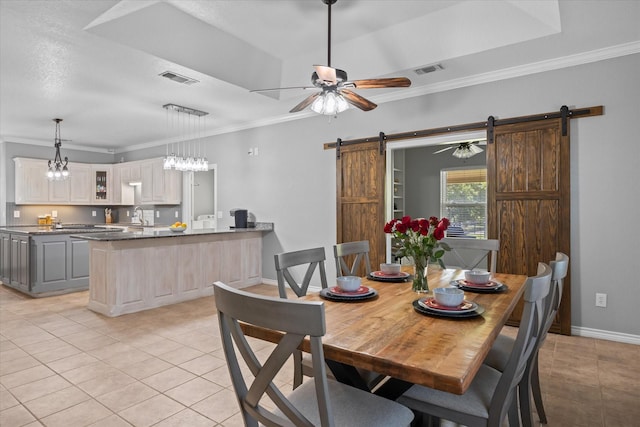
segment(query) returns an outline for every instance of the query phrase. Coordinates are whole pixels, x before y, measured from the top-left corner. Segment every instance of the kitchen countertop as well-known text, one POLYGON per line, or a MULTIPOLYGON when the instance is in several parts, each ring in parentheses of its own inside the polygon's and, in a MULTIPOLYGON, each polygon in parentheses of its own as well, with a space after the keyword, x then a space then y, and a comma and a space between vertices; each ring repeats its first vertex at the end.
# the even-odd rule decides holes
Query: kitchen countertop
MULTIPOLYGON (((87 233, 104 233, 105 229, 97 227, 78 224, 70 224, 64 226, 61 228, 56 228, 50 225, 33 225, 13 226, 1 227, 0 231, 3 231, 17 234, 36 235, 68 234, 87 233)), ((118 233, 122 231, 121 229, 113 228, 113 233, 118 233)))
POLYGON ((98 232, 93 231, 87 234, 83 232, 76 232, 70 237, 93 241, 114 241, 133 240, 155 238, 165 238, 169 237, 174 238, 189 236, 207 235, 216 234, 242 233, 249 232, 266 232, 273 231, 274 227, 273 223, 262 223, 258 222, 255 228, 231 229, 188 229, 182 232, 176 232, 169 230, 157 230, 150 228, 140 231, 132 232, 128 231, 124 232, 120 231, 98 232))

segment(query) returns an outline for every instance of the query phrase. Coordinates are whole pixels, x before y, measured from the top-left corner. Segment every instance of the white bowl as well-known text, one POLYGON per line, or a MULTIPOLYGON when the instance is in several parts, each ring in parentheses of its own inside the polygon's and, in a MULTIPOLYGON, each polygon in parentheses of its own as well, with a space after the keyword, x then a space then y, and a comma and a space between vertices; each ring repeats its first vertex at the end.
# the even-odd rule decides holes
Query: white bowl
POLYGON ((400 273, 401 269, 401 265, 400 264, 392 263, 381 263, 380 266, 380 271, 381 271, 386 274, 396 274, 400 273))
POLYGON ((471 270, 469 271, 465 271, 465 280, 471 283, 476 284, 486 284, 490 282, 491 274, 490 272, 479 270, 471 270))
POLYGON ((356 276, 342 276, 337 278, 337 284, 339 289, 346 292, 352 292, 356 291, 360 288, 361 284, 361 278, 356 276))
POLYGON ((458 288, 450 287, 445 288, 436 288, 433 290, 435 299, 438 304, 445 306, 454 307, 459 306, 463 302, 464 298, 464 292, 458 288))
POLYGON ((176 232, 181 232, 185 230, 187 228, 185 227, 177 227, 171 226, 170 225, 169 230, 176 232))

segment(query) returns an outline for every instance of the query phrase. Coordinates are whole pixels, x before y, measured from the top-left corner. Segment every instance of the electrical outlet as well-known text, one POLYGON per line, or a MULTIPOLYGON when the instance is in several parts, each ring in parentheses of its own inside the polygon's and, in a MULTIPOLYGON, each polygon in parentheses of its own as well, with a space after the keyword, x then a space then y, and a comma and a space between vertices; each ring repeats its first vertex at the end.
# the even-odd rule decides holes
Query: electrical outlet
POLYGON ((130 211, 127 210, 126 212, 126 216, 129 217, 130 215, 130 211))
POLYGON ((217 217, 220 219, 223 218, 223 211, 218 211, 217 213, 217 217))
POLYGON ((52 210, 51 216, 54 218, 57 218, 58 214, 58 211, 56 210, 52 210))
POLYGON ((175 211, 175 218, 179 218, 179 212, 177 211, 175 211))
POLYGON ((259 148, 257 147, 255 147, 253 151, 255 156, 258 156, 259 154, 259 148))
POLYGON ((16 218, 20 218, 20 211, 18 210, 14 210, 13 217, 16 218))
POLYGON ((607 294, 603 293, 596 293, 595 306, 598 307, 606 307, 607 305, 607 294))
POLYGON ((92 217, 96 217, 97 213, 94 209, 92 212, 92 217))
POLYGON ((156 211, 156 218, 160 218, 160 212, 158 211, 156 211))

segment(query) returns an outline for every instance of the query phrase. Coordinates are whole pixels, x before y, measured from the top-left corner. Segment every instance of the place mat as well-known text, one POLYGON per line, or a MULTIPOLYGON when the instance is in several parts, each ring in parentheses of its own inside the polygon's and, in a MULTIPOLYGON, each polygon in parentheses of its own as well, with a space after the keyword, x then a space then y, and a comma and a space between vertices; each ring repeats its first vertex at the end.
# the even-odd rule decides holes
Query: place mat
POLYGON ((422 307, 436 311, 456 313, 463 313, 476 310, 478 306, 476 303, 469 301, 463 301, 463 303, 458 306, 452 307, 448 306, 444 306, 440 304, 432 297, 428 297, 419 299, 419 303, 422 307))
POLYGON ((449 283, 462 290, 471 292, 482 293, 499 293, 504 292, 508 290, 508 286, 499 282, 491 281, 496 285, 488 286, 481 285, 479 286, 469 286, 465 280, 455 280, 449 283))
POLYGON ((420 299, 416 299, 418 300, 414 300, 412 304, 415 311, 421 314, 437 317, 441 317, 455 319, 460 319, 471 318, 476 317, 481 315, 485 310, 482 306, 478 305, 476 309, 474 310, 463 312, 455 312, 444 310, 435 310, 421 304, 420 303, 420 299))
POLYGON ((330 288, 323 288, 319 293, 320 297, 327 300, 331 301, 344 302, 354 302, 372 299, 377 297, 378 295, 377 291, 372 288, 368 288, 370 292, 366 294, 358 295, 353 295, 347 296, 343 294, 335 293, 331 292, 330 288))
POLYGON ((388 274, 381 271, 375 271, 370 273, 368 277, 372 280, 376 281, 387 282, 405 282, 409 279, 411 275, 405 272, 401 272, 396 274, 388 274))

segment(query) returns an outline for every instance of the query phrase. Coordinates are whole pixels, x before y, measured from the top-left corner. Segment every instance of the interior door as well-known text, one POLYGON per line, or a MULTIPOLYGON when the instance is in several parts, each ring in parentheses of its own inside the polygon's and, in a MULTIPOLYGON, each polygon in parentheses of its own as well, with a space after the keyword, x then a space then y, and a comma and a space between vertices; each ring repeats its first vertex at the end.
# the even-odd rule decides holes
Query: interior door
MULTIPOLYGON (((570 255, 570 221, 569 120, 563 136, 561 119, 545 120, 498 126, 494 130, 494 141, 487 144, 488 217, 489 238, 500 239, 497 271, 531 276, 536 274, 538 261, 547 262, 555 258, 556 250, 570 255)), ((569 335, 571 331, 570 318, 570 279, 569 274, 564 283, 563 298, 558 317, 550 330, 569 335)), ((521 301, 509 320, 509 324, 518 324, 522 311, 521 301)))
MULTIPOLYGON (((385 262, 385 255, 386 239, 383 230, 384 226, 385 152, 381 150, 379 141, 341 146, 337 148, 337 243, 365 240, 369 240, 370 248, 369 256, 374 271, 380 263, 385 262)), ((362 265, 360 275, 366 274, 362 265)))

